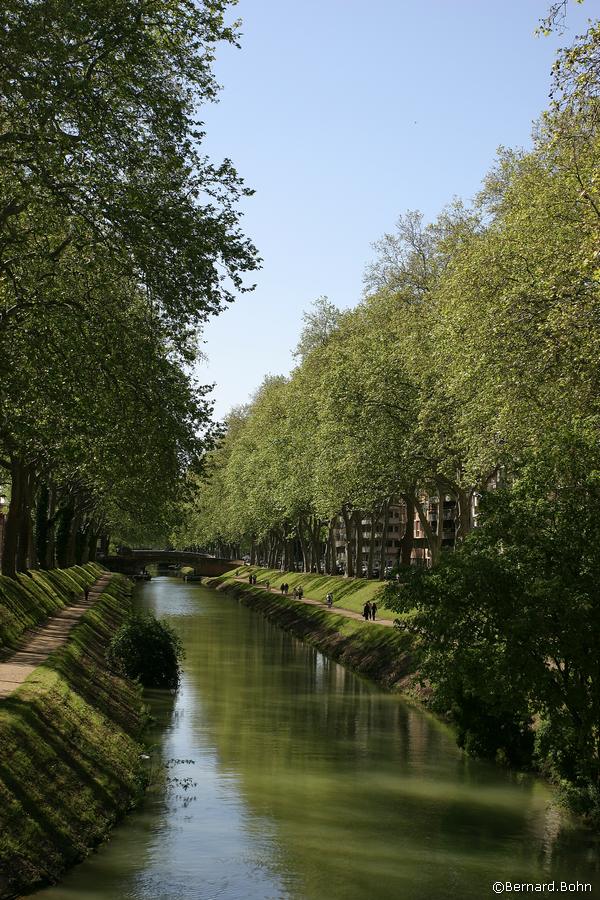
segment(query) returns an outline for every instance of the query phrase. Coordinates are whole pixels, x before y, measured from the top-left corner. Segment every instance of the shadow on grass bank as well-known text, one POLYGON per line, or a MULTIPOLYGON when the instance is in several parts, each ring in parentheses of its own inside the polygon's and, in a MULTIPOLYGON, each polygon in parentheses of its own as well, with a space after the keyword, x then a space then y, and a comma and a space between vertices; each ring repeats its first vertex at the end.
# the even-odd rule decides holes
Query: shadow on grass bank
POLYGON ((69 866, 85 857, 89 849, 103 840, 112 826, 139 798, 144 785, 139 737, 145 722, 141 693, 137 687, 108 673, 104 659, 106 643, 130 611, 130 589, 126 580, 117 575, 71 633, 67 644, 49 657, 15 692, 0 702, 0 743, 3 752, 0 761, 0 898, 11 897, 45 883, 56 881, 69 866))

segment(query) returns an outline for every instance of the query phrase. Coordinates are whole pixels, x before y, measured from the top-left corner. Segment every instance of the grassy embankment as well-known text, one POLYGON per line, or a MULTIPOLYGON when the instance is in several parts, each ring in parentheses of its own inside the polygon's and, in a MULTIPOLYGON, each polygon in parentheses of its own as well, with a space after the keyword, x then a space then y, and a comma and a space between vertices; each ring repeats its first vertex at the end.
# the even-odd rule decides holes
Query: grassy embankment
POLYGON ((375 599, 383 615, 384 608, 377 596, 382 590, 385 582, 362 578, 347 578, 337 575, 318 575, 313 573, 283 572, 278 569, 268 569, 255 566, 241 566, 222 577, 228 578, 247 577, 252 573, 257 575, 257 585, 263 585, 268 580, 272 588, 279 588, 282 582, 289 584, 289 594, 296 587, 302 586, 305 597, 325 602, 328 591, 333 593, 334 605, 361 613, 366 602, 375 599))
POLYGON ((358 591, 370 591, 372 596, 382 584, 358 580, 349 582, 339 577, 319 576, 244 567, 219 577, 207 580, 207 585, 234 595, 246 606, 261 613, 301 639, 315 646, 328 656, 385 687, 406 690, 416 669, 417 657, 412 636, 390 627, 349 618, 330 610, 301 603, 274 593, 267 593, 260 583, 268 579, 274 587, 283 581, 288 581, 290 588, 301 583, 308 597, 319 599, 319 589, 324 597, 328 590, 333 590, 340 606, 351 608, 346 599, 362 604, 370 597, 358 591), (236 575, 248 575, 251 570, 257 573, 257 586, 252 586, 246 581, 236 581, 236 575), (344 596, 342 580, 349 589, 344 596))
POLYGON ((25 631, 40 624, 82 595, 85 585, 92 585, 103 571, 100 566, 92 564, 62 570, 34 571, 29 574, 19 573, 15 580, 0 575, 0 659, 17 646, 25 631))
MULTIPOLYGON (((66 645, 53 653, 20 687, 0 704, 0 897, 12 897, 55 879, 105 837, 110 828, 142 792, 143 782, 140 744, 136 740, 144 723, 140 689, 109 674, 103 657, 109 640, 130 609, 130 586, 124 578, 116 575, 96 603, 73 629, 66 645)), ((93 584, 101 570, 93 564, 66 570, 20 576, 18 582, 0 577, 0 644, 5 648, 16 645, 22 632, 72 601, 74 592, 80 594, 85 584, 93 584)))

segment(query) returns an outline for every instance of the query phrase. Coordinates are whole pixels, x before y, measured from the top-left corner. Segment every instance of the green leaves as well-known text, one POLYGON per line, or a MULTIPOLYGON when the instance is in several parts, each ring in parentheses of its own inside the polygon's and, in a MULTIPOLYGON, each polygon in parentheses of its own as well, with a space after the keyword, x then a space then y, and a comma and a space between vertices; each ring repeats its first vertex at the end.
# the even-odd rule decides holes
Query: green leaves
POLYGON ((596 426, 581 422, 578 428, 559 427, 537 448, 526 454, 520 465, 514 464, 511 483, 482 498, 480 526, 454 555, 445 557, 437 570, 418 574, 401 587, 389 586, 385 602, 402 613, 401 626, 421 639, 422 653, 421 674, 433 687, 436 705, 454 716, 464 744, 476 752, 494 756, 498 753, 520 765, 533 763, 533 719, 545 722, 536 739, 537 765, 548 767, 552 775, 589 788, 586 813, 595 813, 600 787, 600 760, 597 753, 600 722, 598 655, 600 651, 600 573, 597 469, 600 460, 596 426))
POLYGON ((202 132, 196 119, 201 103, 213 101, 218 89, 211 69, 217 41, 236 42, 236 29, 223 23, 229 2, 176 0, 142 5, 136 0, 39 3, 10 0, 0 10, 0 443, 6 454, 56 486, 62 506, 75 506, 75 523, 82 517, 132 535, 151 523, 156 530, 165 529, 188 468, 194 468, 207 445, 210 405, 187 371, 196 353, 198 328, 244 288, 244 274, 257 266, 256 250, 239 230, 238 198, 248 193, 230 161, 212 163, 201 151, 202 132))

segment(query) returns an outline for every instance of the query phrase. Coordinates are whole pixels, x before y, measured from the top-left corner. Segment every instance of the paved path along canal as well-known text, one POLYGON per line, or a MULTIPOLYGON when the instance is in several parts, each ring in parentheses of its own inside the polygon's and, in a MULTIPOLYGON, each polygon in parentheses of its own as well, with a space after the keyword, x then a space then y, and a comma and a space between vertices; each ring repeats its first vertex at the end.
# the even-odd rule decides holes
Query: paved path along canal
POLYGON ((87 600, 83 597, 76 603, 61 610, 41 625, 31 630, 26 636, 22 647, 0 664, 0 699, 8 696, 28 678, 38 666, 45 662, 49 655, 65 643, 71 630, 81 617, 96 601, 112 577, 112 573, 106 573, 99 578, 91 588, 87 600))
POLYGON ((545 784, 463 756, 448 730, 421 710, 359 678, 224 593, 172 578, 157 578, 136 588, 139 607, 167 618, 181 636, 186 650, 184 678, 176 696, 158 691, 149 695, 157 722, 152 757, 165 765, 143 805, 115 830, 108 844, 71 872, 62 884, 35 894, 37 900, 336 900, 478 900, 491 896, 495 880, 543 883, 565 880, 593 883, 592 897, 600 891, 598 842, 566 823, 551 805, 553 793, 545 784))
MULTIPOLYGON (((294 597, 293 594, 285 594, 286 599, 293 600, 297 602, 329 609, 339 615, 361 621, 365 621, 364 616, 355 611, 344 608, 335 604, 330 608, 322 601, 304 596, 301 598, 294 597)), ((395 623, 393 619, 379 618, 375 620, 376 624, 393 627, 395 623)), ((248 584, 248 578, 247 577, 236 577, 234 580, 238 582, 248 584)), ((277 588, 269 588, 268 592, 281 596, 281 590, 277 588)), ((263 591, 267 591, 265 585, 260 583, 255 586, 263 591)), ((368 620, 365 624, 370 624, 368 620)))

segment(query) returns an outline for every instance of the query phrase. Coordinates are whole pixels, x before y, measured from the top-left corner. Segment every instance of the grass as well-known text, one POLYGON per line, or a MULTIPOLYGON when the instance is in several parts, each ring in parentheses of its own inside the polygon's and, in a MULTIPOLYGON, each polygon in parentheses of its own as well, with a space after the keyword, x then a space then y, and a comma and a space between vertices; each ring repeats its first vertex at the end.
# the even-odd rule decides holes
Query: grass
POLYGON ((254 566, 241 566, 214 580, 221 583, 241 577, 247 579, 250 574, 257 574, 257 586, 263 585, 268 580, 271 586, 279 588, 282 582, 289 583, 290 594, 295 587, 302 586, 306 598, 324 601, 328 592, 332 591, 335 606, 361 613, 366 602, 374 599, 383 610, 379 596, 386 582, 356 578, 347 578, 343 576, 319 575, 312 573, 284 572, 277 569, 267 569, 254 566))
POLYGON ((76 566, 63 570, 36 571, 28 574, 19 573, 16 579, 0 576, 0 657, 16 647, 27 630, 36 626, 65 607, 72 604, 75 598, 81 596, 86 585, 92 585, 102 572, 102 568, 93 562, 83 566, 76 566))
MULTIPOLYGON (((102 840, 118 817, 131 806, 142 790, 141 747, 137 740, 144 723, 141 690, 107 672, 104 656, 107 643, 130 610, 130 588, 125 578, 115 576, 92 609, 88 610, 73 630, 66 645, 53 653, 18 689, 0 703, 0 871, 0 897, 8 897, 57 879, 68 866, 84 857, 90 848, 102 840)), ((85 583, 86 573, 56 572, 46 573, 33 592, 40 601, 39 610, 48 608, 41 600, 42 583, 46 584, 50 604, 71 588, 71 581, 85 583)))

